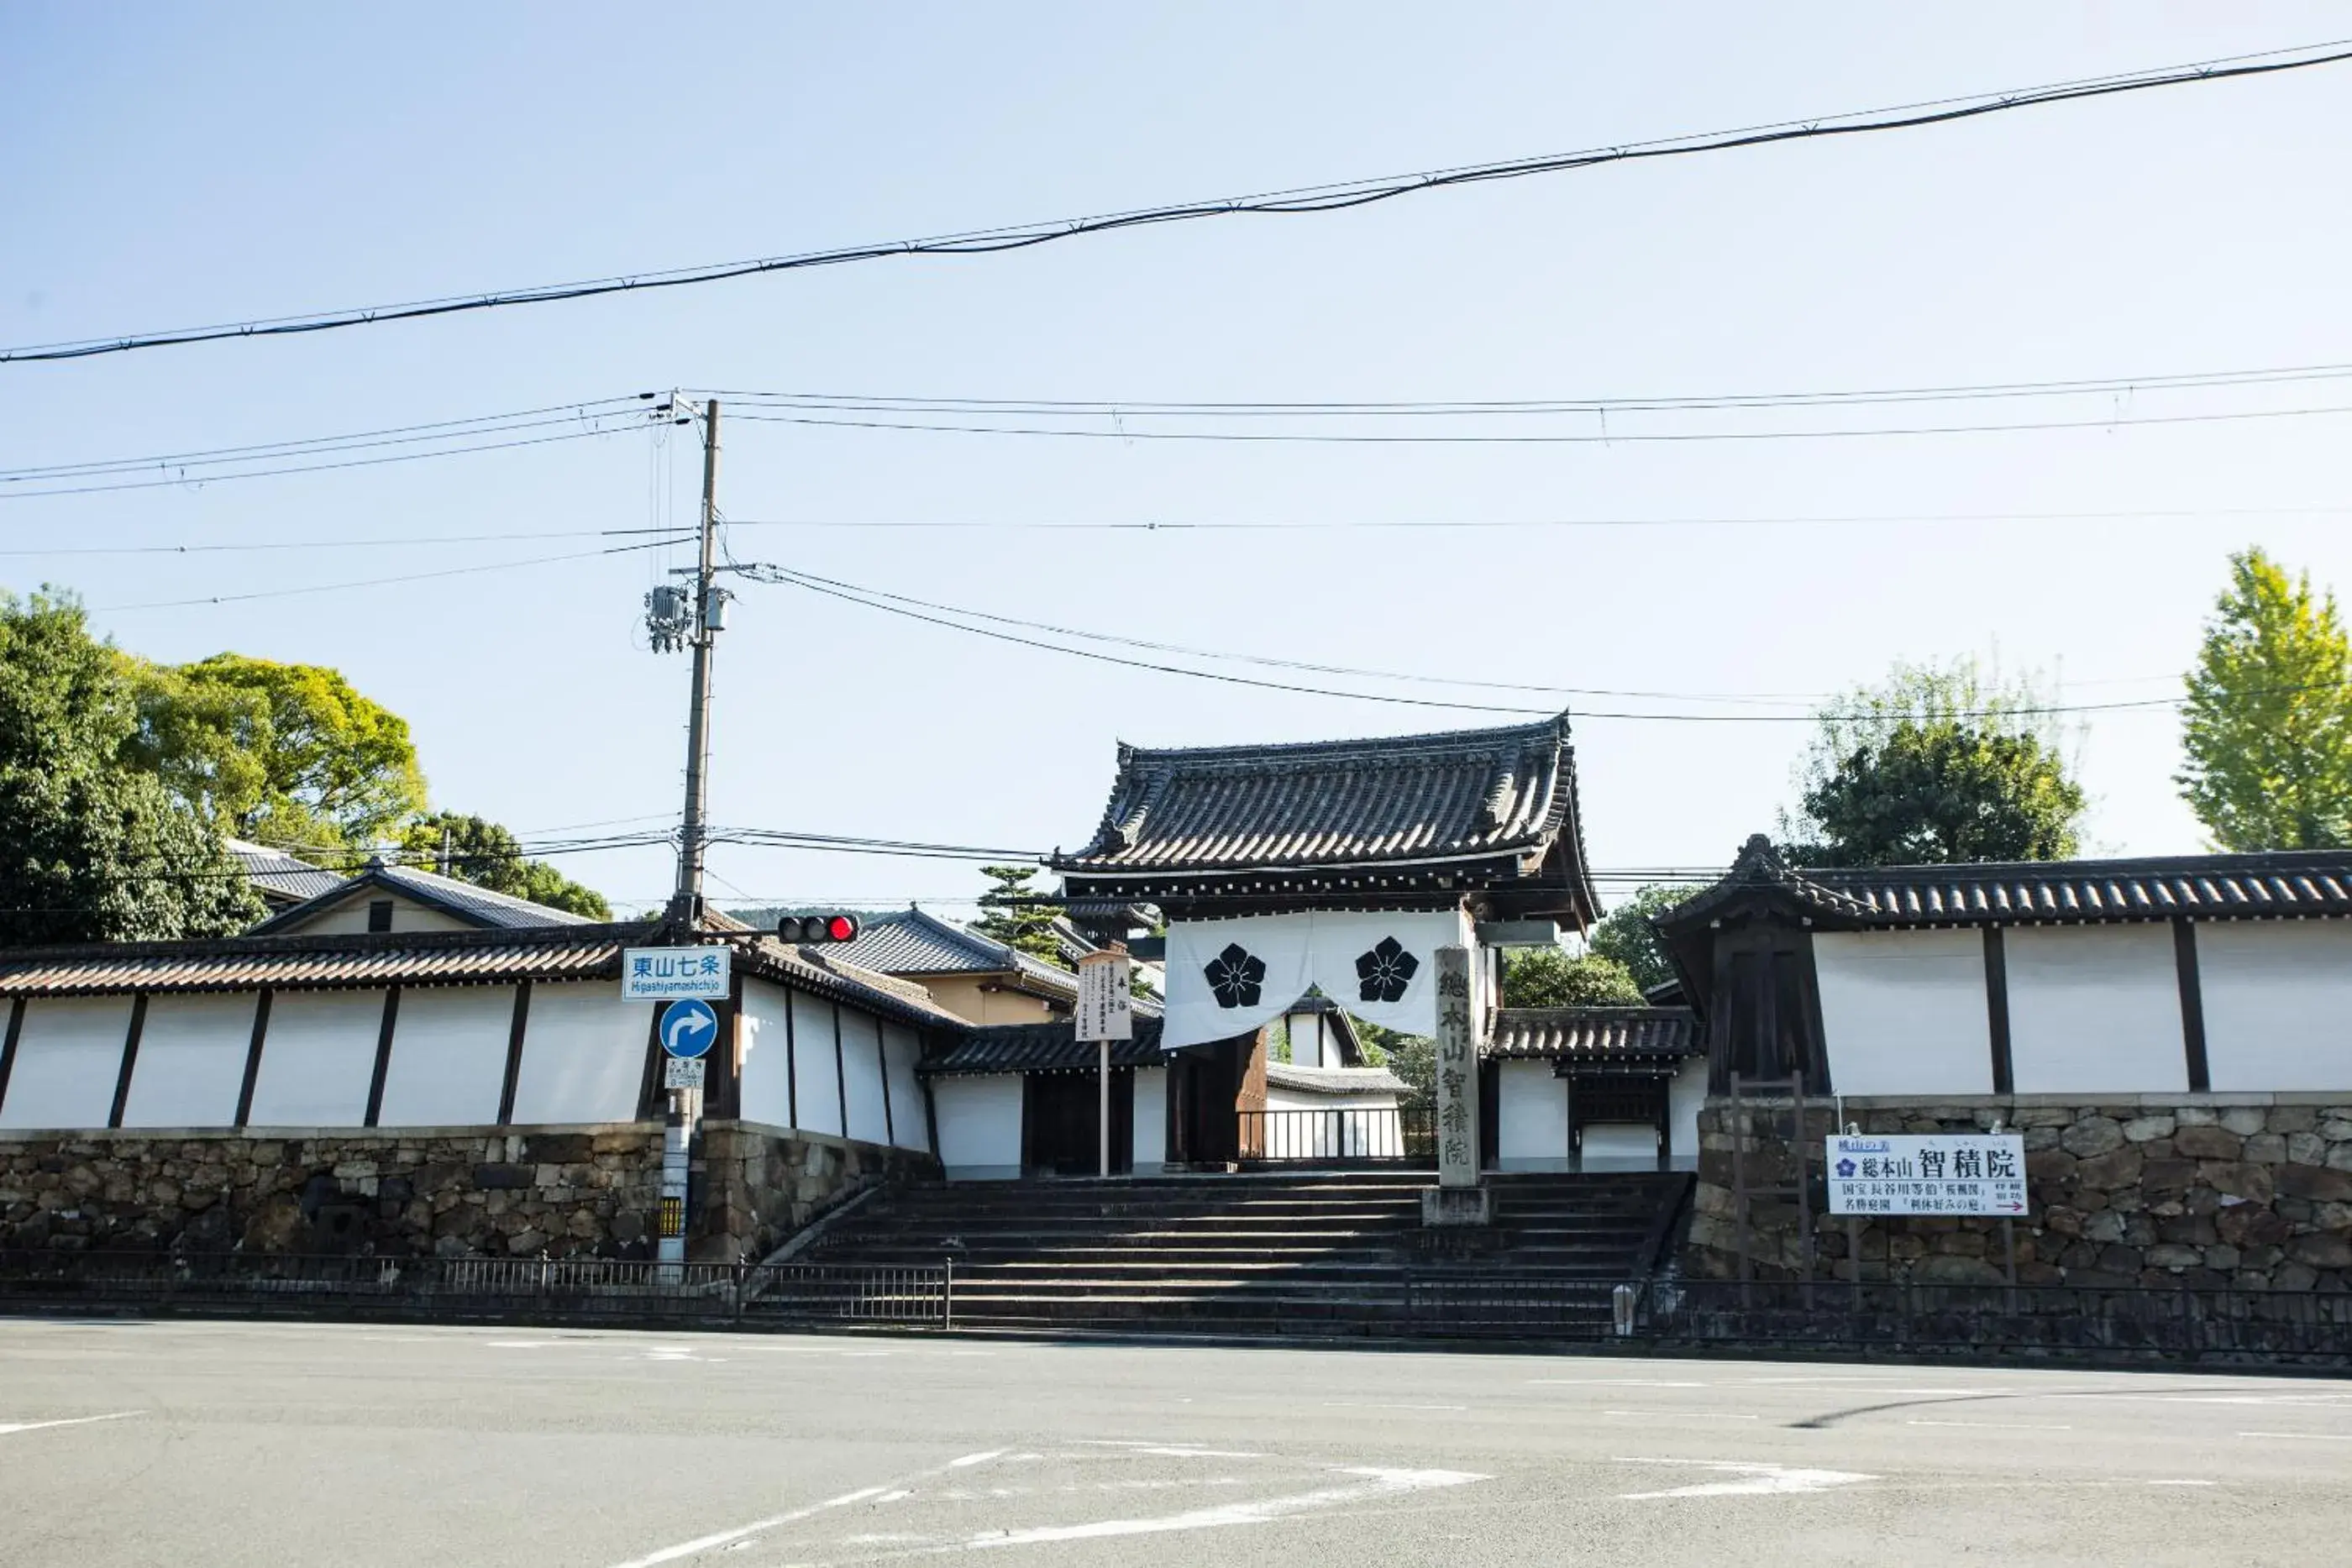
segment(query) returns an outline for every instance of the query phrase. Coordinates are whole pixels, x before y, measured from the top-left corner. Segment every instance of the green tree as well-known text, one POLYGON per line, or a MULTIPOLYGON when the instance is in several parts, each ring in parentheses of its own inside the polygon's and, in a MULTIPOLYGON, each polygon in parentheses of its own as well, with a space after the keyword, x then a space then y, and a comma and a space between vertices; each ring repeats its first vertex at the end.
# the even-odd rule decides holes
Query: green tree
POLYGON ((1638 989, 1646 992, 1675 978, 1676 974, 1658 942, 1650 922, 1657 915, 1693 896, 1699 890, 1693 886, 1656 884, 1643 887, 1595 925, 1588 936, 1589 950, 1594 955, 1613 960, 1626 967, 1638 989))
POLYGON ((215 936, 243 929, 262 915, 260 901, 205 823, 125 755, 139 723, 137 695, 119 653, 89 634, 83 612, 71 597, 46 592, 23 601, 0 590, 0 945, 215 936))
POLYGON ((1057 911, 1054 904, 1038 902, 1039 893, 1030 885, 1038 870, 1034 866, 981 866, 980 871, 992 885, 978 898, 982 913, 972 927, 984 936, 1058 966, 1060 948, 1052 928, 1057 911))
POLYGON ((548 862, 526 858, 510 831, 478 816, 444 811, 415 819, 401 830, 398 841, 406 862, 441 871, 446 861, 447 874, 503 894, 602 921, 612 918, 611 906, 601 894, 569 878, 548 862))
POLYGON ((1882 864, 2061 859, 2074 854, 2086 796, 2069 775, 2059 735, 2031 682, 2002 685, 1981 679, 1972 660, 1944 667, 1897 665, 1885 685, 1854 691, 1821 714, 1818 732, 1800 769, 1801 806, 1782 821, 1792 860, 1822 864, 1882 864))
POLYGON ((2339 847, 2352 841, 2352 656, 2333 594, 2315 594, 2306 572, 2292 580, 2257 549, 2231 557, 2231 584, 2207 625, 2197 667, 2189 676, 2183 733, 2184 765, 2175 779, 2185 800, 2221 847, 2232 851, 2339 847))
POLYGON ((1514 1008, 1551 1008, 1579 1006, 1639 1005, 1644 1000, 1627 966, 1613 958, 1594 954, 1573 956, 1559 947, 1509 950, 1506 956, 1502 989, 1503 1006, 1514 1008))
POLYGON ((425 783, 405 720, 359 693, 333 668, 278 663, 226 653, 180 666, 136 665, 140 723, 129 753, 222 832, 314 850, 361 849, 425 807, 425 783))

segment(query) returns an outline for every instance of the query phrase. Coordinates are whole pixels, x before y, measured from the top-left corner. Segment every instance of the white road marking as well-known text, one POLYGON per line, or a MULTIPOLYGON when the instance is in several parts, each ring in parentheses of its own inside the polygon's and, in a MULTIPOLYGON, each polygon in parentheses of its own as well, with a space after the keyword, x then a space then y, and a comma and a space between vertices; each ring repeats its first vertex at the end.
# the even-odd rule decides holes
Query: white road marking
POLYGON ((1409 1411, 1466 1412, 1470 1407, 1463 1405, 1389 1403, 1344 1401, 1325 1401, 1322 1407, 1409 1411))
POLYGON ((89 1416, 10 1424, 0 1424, 0 1436, 47 1428, 75 1426, 130 1417, 145 1414, 142 1409, 89 1416))
MULTIPOLYGON (((1082 1440, 1078 1446, 1114 1448, 1139 1455, 1166 1458, 1211 1458, 1245 1459, 1264 1458, 1258 1452, 1215 1449, 1193 1445, 1155 1443, 1129 1440, 1082 1440)), ((1033 1458, 1040 1456, 1023 1456, 1033 1458)))
POLYGON ((1632 1386, 1686 1389, 1710 1386, 1706 1382, 1625 1378, 1570 1379, 1566 1378, 1528 1379, 1529 1386, 1632 1386))
POLYGON ((1670 1416, 1677 1418, 1726 1419, 1755 1421, 1762 1417, 1754 1414, 1684 1410, 1659 1407, 1644 1410, 1608 1409, 1601 1412, 1605 1416, 1622 1417, 1643 1417, 1670 1416))
POLYGON ((1619 1494, 1623 1500, 1636 1500, 1675 1498, 1811 1493, 1880 1478, 1870 1474, 1816 1469, 1791 1468, 1767 1462, 1703 1461, 1683 1459, 1619 1458, 1616 1463, 1678 1465, 1743 1478, 1736 1480, 1702 1483, 1670 1490, 1619 1494))
POLYGON ((2069 1431, 2073 1429, 2071 1426, 2053 1424, 2007 1423, 1969 1421, 1911 1420, 1906 1424, 1914 1427, 1957 1427, 2009 1430, 2044 1430, 2069 1431))
POLYGON ((810 1506, 695 1539, 617 1564, 614 1568, 651 1568, 717 1548, 750 1535, 784 1524, 800 1521, 832 1510, 877 1498, 889 1489, 878 1486, 862 1489, 810 1506))
POLYGON ((1112 1538, 1261 1524, 1286 1517, 1356 1504, 1431 1489, 1457 1486, 1492 1479, 1481 1474, 1456 1471, 1342 1468, 1333 1473, 1364 1479, 1354 1484, 1145 1519, 1106 1521, 1064 1526, 1042 1526, 981 1534, 959 1543, 961 1550, 987 1550, 1082 1540, 1112 1538))
POLYGON ((2352 1435, 2341 1434, 2278 1432, 2273 1431, 2241 1431, 2235 1435, 2242 1438, 2279 1438, 2331 1441, 2352 1441, 2352 1435))
POLYGON ((960 1457, 949 1462, 949 1469, 967 1468, 1001 1457, 1007 1450, 998 1449, 979 1452, 960 1457))

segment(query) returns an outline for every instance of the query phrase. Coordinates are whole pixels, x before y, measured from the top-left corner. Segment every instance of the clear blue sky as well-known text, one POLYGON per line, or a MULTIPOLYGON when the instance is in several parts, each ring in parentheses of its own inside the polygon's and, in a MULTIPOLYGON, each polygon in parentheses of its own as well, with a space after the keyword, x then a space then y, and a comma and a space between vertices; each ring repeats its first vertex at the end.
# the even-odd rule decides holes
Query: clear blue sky
MULTIPOLYGON (((1657 7, 1268 5, 165 7, 17 4, 0 13, 0 342, 16 344, 551 281, 1633 141, 2313 42, 2347 31, 2338 5, 1657 7)), ((1156 228, 989 259, 896 262, 401 326, 0 370, 0 468, 369 429, 667 387, 1107 399, 1497 399, 1935 385, 2352 361, 2352 70, 2342 68, 1846 141, 1496 184, 1338 215, 1156 228)), ((726 442, 721 499, 737 519, 1011 521, 1763 517, 2156 509, 2193 515, 2116 521, 1263 533, 738 528, 735 551, 898 592, 1172 642, 1440 674, 1685 693, 1824 693, 1878 676, 1891 661, 1971 653, 2061 678, 2076 701, 2171 694, 2233 549, 2257 542, 2331 585, 2352 581, 2345 515, 2242 515, 2242 508, 2347 507, 2344 415, 2234 423, 1874 440, 1497 447, 1242 446, 736 426, 726 442)), ((123 607, 509 559, 571 546, 478 544, 158 557, 0 555, 0 582, 71 584, 122 646, 173 661, 223 650, 333 665, 413 722, 436 802, 532 831, 675 811, 687 663, 634 646, 644 556, 194 609, 123 607)), ((1120 737, 1151 745, 1316 737, 1481 721, 1122 671, 961 637, 779 587, 747 589, 721 652, 713 813, 718 822, 1044 848, 1089 833, 1120 737)), ((659 493, 651 439, 635 434, 340 474, 0 504, 5 550, 638 527, 692 504, 691 453, 659 493)), ((1591 853, 1601 866, 1720 864, 1785 803, 1803 727, 1590 720, 1577 726, 1591 853)), ((2163 709, 2095 719, 2081 741, 2095 847, 2128 853, 2196 849, 2199 831, 2174 795, 2178 721, 2163 709)), ((977 881, 959 866, 729 849, 715 854, 719 898, 953 897, 977 881)), ((2032 407, 2033 417, 2352 404, 2338 382, 2032 407)), ((669 868, 652 850, 566 862, 621 901, 657 899, 669 868)), ((1720 416, 1707 429, 1944 422, 1985 409, 1720 416)))

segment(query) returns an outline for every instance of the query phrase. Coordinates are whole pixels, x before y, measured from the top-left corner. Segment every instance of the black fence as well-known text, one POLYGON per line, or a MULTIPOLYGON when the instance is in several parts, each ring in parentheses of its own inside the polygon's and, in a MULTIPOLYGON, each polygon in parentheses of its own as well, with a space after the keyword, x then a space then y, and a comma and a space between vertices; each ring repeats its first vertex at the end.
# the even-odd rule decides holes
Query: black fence
POLYGON ((1954 1286, 1895 1282, 1682 1281, 1653 1284, 1643 1294, 1638 1331, 1646 1337, 1700 1343, 1732 1343, 1952 1353, 1974 1349, 2053 1354, 2352 1361, 2352 1293, 2206 1289, 1954 1286))
POLYGON ((920 1267, 667 1263, 638 1260, 405 1257, 269 1257, 44 1254, 0 1258, 0 1309, 224 1312, 266 1316, 384 1316, 434 1319, 557 1319, 584 1322, 677 1322, 685 1325, 865 1323, 940 1328, 952 1326, 952 1263, 920 1267))
POLYGON ((1430 1107, 1248 1110, 1238 1112, 1240 1156, 1246 1161, 1276 1164, 1336 1166, 1368 1165, 1434 1167, 1436 1143, 1433 1113, 1430 1107))

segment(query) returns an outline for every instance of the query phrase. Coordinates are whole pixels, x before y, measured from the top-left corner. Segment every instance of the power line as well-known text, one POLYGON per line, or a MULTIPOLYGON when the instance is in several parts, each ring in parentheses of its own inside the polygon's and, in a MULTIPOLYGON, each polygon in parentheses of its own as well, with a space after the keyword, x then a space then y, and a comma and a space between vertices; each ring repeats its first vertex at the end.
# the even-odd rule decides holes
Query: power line
MULTIPOLYGON (((350 538, 311 538, 230 543, 186 543, 117 546, 58 545, 0 549, 0 558, 19 557, 179 555, 374 548, 408 548, 457 544, 534 541, 630 536, 656 531, 646 529, 572 529, 557 530, 350 538)), ((666 532, 665 543, 691 538, 691 531, 666 532)))
POLYGON ((1078 519, 1058 522, 1022 518, 729 518, 730 528, 826 530, 929 530, 1098 531, 1135 533, 1629 528, 1811 527, 2083 521, 2095 522, 2239 517, 2342 517, 2352 513, 2352 504, 2330 506, 2263 507, 2132 508, 2105 510, 1790 515, 1507 518, 1302 518, 1287 521, 1258 519, 1078 519))
POLYGON ((2318 407, 1952 424, 1816 429, 1787 428, 1750 431, 1433 434, 1373 434, 1337 432, 1184 431, 1061 428, 853 419, 749 413, 735 417, 753 422, 829 428, 1114 441, 1368 445, 1595 445, 1888 438, 2173 425, 2352 414, 2352 404, 2318 407))
POLYGON ((1501 400, 1240 401, 1179 401, 1139 399, 1058 399, 740 391, 710 393, 759 406, 909 413, 1172 417, 1454 416, 1706 411, 1815 406, 1858 406, 2021 398, 2106 395, 2291 383, 2352 377, 2352 364, 2321 363, 2292 366, 2006 382, 1963 383, 1910 387, 1637 396, 1619 395, 1501 400))
POLYGON ((1341 211, 1433 190, 1629 162, 1684 157, 1793 141, 1853 136, 1948 123, 2040 106, 2305 69, 2352 60, 2352 49, 2341 40, 2170 67, 1710 133, 1230 198, 1157 206, 1106 215, 874 244, 464 296, 154 332, 125 334, 0 350, 0 362, 56 361, 232 339, 296 335, 516 306, 698 285, 749 276, 911 256, 972 256, 1034 247, 1085 235, 1244 214, 1296 215, 1341 211))
POLYGON ((171 475, 67 486, 52 485, 32 489, 0 489, 0 501, 21 500, 48 497, 96 494, 171 487, 195 487, 235 480, 290 476, 376 466, 446 456, 518 449, 609 435, 633 428, 629 424, 609 423, 599 427, 568 431, 559 434, 472 444, 446 445, 428 451, 404 452, 362 458, 280 465, 195 476, 171 475))
POLYGON ((427 442, 604 417, 614 412, 636 413, 660 394, 643 393, 631 397, 614 397, 499 413, 338 434, 121 458, 91 460, 0 470, 0 483, 88 476, 124 469, 176 468, 275 459, 332 451, 427 442))
MULTIPOLYGON (((766 568, 764 579, 881 612, 980 637, 1118 666, 1254 688, 1407 706, 1531 717, 1549 716, 1552 709, 1345 690, 1192 668, 1051 643, 946 618, 948 614, 978 615, 975 612, 950 610, 940 615, 870 596, 874 591, 846 589, 782 569, 766 568)), ((1825 716, 1818 714, 1710 714, 1580 709, 1573 713, 1575 718, 1673 723, 1817 723, 1825 716)), ((2166 709, 2178 706, 2184 698, 2167 697, 2082 704, 2024 705, 1952 713, 1955 718, 2041 716, 2086 713, 2166 709)), ((1053 627, 992 615, 990 620, 1050 632, 1053 627)), ((1129 641, 1103 633, 1082 634, 1114 643, 1129 641)))
POLYGON ((142 611, 235 603, 482 574, 665 548, 677 541, 665 538, 642 543, 610 547, 604 549, 359 580, 174 600, 96 607, 93 613, 121 613, 142 611))

